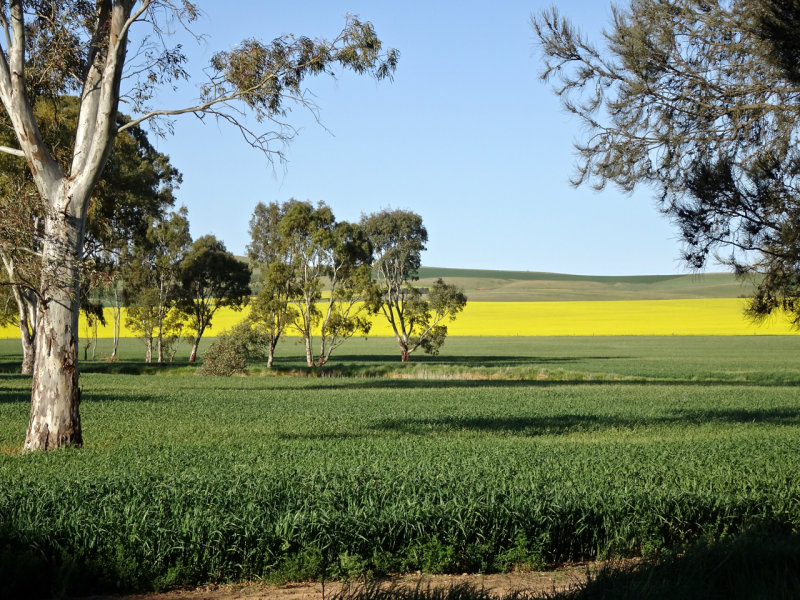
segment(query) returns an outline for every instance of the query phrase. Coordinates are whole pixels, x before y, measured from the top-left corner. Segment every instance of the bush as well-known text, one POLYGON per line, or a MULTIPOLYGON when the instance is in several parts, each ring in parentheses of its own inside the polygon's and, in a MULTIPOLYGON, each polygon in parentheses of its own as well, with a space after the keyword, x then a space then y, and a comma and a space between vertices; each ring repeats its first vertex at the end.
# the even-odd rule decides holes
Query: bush
POLYGON ((203 375, 230 376, 246 372, 248 364, 254 361, 263 360, 266 355, 267 340, 263 334, 252 328, 250 322, 246 320, 220 335, 209 347, 203 356, 203 363, 198 372, 203 375))

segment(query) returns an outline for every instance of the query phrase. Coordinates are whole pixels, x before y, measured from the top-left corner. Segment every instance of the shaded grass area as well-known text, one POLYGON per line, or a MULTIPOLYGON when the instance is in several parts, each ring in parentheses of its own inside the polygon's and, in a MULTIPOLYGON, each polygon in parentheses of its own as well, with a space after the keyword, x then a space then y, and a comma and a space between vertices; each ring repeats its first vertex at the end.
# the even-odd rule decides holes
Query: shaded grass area
MULTIPOLYGON (((158 376, 108 373, 116 364, 98 361, 84 367, 84 450, 19 455, 27 423, 30 379, 10 372, 0 375, 0 596, 82 594, 261 579, 277 581, 359 576, 418 570, 429 572, 489 572, 601 558, 646 556, 641 565, 599 575, 589 584, 629 586, 683 577, 712 581, 730 562, 735 572, 748 573, 735 554, 779 552, 766 564, 752 562, 750 579, 773 577, 775 567, 796 578, 797 534, 800 527, 800 403, 794 338, 646 340, 550 340, 523 353, 521 342, 498 341, 489 347, 462 346, 463 364, 453 355, 418 362, 428 369, 479 368, 488 356, 501 361, 539 360, 530 369, 561 365, 577 375, 559 380, 396 379, 387 377, 198 377, 185 362, 158 371, 158 376)), ((369 342, 349 353, 353 365, 379 366, 385 351, 369 342)), ((283 356, 282 368, 301 369, 290 356, 283 356)), ((134 346, 126 361, 135 366, 134 346)))
MULTIPOLYGON (((678 598, 685 600, 751 600, 755 599, 790 600, 800 597, 800 536, 789 531, 760 527, 718 540, 702 540, 678 551, 657 554, 635 563, 608 562, 597 572, 589 572, 586 583, 573 583, 567 591, 529 591, 525 589, 514 590, 503 597, 507 600, 674 600, 678 598)), ((347 586, 333 596, 331 600, 496 600, 497 596, 490 590, 465 584, 445 588, 389 586, 374 581, 363 585, 347 586)))

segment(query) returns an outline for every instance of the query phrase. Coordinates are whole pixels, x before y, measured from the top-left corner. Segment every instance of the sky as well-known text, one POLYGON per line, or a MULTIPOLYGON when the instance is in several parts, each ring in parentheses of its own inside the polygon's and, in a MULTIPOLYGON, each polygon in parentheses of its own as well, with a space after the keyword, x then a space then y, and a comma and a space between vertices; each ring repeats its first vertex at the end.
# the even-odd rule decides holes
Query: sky
MULTIPOLYGON (((393 81, 379 81, 350 73, 306 80, 319 108, 319 124, 306 109, 294 108, 288 121, 300 131, 286 151, 286 164, 270 164, 262 154, 248 146, 234 128, 188 115, 177 118, 173 135, 153 141, 184 177, 176 199, 188 208, 193 237, 213 233, 235 254, 244 254, 249 239, 248 223, 256 204, 292 199, 327 202, 338 219, 351 221, 386 208, 410 210, 421 215, 430 237, 422 264, 439 267, 554 272, 593 275, 675 274, 687 272, 680 260, 681 246, 676 229, 658 212, 652 191, 644 188, 631 195, 610 187, 598 193, 589 187, 574 189, 569 182, 577 162, 573 144, 585 134, 579 123, 564 112, 550 86, 539 79, 542 65, 529 19, 551 5, 550 0, 400 2, 323 0, 275 3, 256 0, 199 2, 203 13, 193 30, 206 36, 199 42, 179 32, 194 81, 160 94, 160 107, 177 108, 193 101, 212 53, 230 49, 248 37, 269 41, 283 33, 332 38, 343 27, 347 13, 373 23, 384 45, 399 49, 400 59, 393 81)), ((558 3, 560 11, 588 34, 597 35, 609 22, 610 4, 596 0, 569 0, 558 3)))

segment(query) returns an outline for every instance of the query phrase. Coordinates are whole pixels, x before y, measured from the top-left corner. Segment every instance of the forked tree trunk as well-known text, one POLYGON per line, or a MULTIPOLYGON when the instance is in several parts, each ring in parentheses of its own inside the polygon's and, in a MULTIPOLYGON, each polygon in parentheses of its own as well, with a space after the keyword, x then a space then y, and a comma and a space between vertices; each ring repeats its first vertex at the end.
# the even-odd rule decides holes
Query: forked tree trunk
POLYGON ((59 211, 50 211, 45 220, 45 236, 42 251, 43 270, 41 291, 42 297, 38 307, 35 346, 35 360, 33 376, 30 421, 23 450, 44 450, 67 446, 80 447, 83 443, 79 410, 81 391, 78 385, 78 361, 79 263, 83 240, 83 229, 79 219, 59 211))
POLYGON ((401 361, 405 363, 410 361, 410 353, 406 347, 402 347, 401 350, 401 361))

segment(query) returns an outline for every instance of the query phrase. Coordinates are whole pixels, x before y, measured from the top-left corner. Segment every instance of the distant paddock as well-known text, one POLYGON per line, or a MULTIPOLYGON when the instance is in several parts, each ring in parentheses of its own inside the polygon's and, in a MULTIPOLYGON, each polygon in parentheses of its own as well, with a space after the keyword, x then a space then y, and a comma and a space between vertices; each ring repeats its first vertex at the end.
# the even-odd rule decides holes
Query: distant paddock
MULTIPOLYGON (((759 324, 748 321, 743 312, 746 300, 736 298, 708 299, 624 301, 519 302, 470 302, 454 322, 448 324, 450 336, 582 336, 647 335, 792 335, 797 333, 783 316, 774 316, 759 324)), ((238 312, 228 309, 220 309, 213 321, 213 327, 206 332, 206 336, 214 336, 243 319, 249 309, 238 312)), ((392 335, 390 328, 381 316, 375 316, 369 337, 384 337, 392 335)), ((110 309, 106 309, 106 325, 98 328, 98 337, 112 338, 112 315, 110 309)), ((20 334, 14 326, 0 329, 0 338, 16 338, 20 334)), ((91 333, 82 314, 79 334, 84 337, 91 333)), ((125 314, 123 309, 122 337, 137 337, 124 323, 125 314)), ((286 336, 297 335, 288 329, 286 336)))

